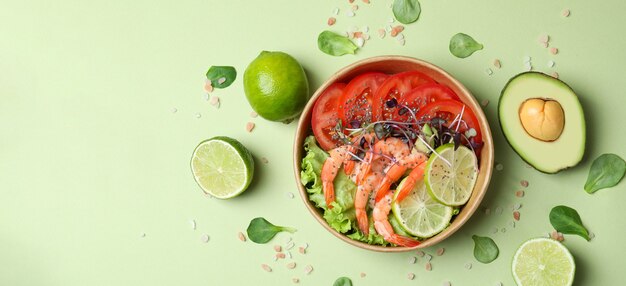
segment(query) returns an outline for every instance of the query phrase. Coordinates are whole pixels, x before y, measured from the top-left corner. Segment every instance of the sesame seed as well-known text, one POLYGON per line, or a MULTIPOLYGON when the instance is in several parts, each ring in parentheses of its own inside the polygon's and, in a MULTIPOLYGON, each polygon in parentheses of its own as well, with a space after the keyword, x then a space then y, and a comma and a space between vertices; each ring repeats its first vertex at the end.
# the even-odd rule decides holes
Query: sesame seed
POLYGON ((296 245, 292 242, 291 242, 286 245, 286 249, 289 250, 291 249, 296 245))
POLYGON ((288 251, 286 252, 287 258, 292 259, 292 255, 290 251, 288 251))
POLYGON ((432 264, 429 262, 428 261, 425 265, 426 272, 427 271, 431 271, 432 269, 432 264))
POLYGON ((392 17, 388 19, 388 23, 394 23, 395 21, 396 20, 392 17))
POLYGON ((359 7, 358 5, 354 4, 355 5, 351 5, 353 6, 351 7, 353 11, 357 11, 359 7))
POLYGON ((515 228, 515 224, 516 226, 515 221, 511 221, 509 224, 509 225, 511 228, 515 228))
POLYGON ((386 32, 390 33, 392 30, 392 29, 391 25, 387 25, 389 26, 385 27, 386 32))
POLYGON ((518 210, 523 206, 519 203, 518 203, 514 205, 513 208, 514 210, 518 210))
POLYGON ((413 273, 408 273, 407 275, 407 279, 412 280, 415 278, 415 274, 413 273))
POLYGON ((204 243, 208 243, 210 239, 209 235, 205 234, 201 236, 201 241, 204 243))
POLYGON ((497 208, 496 206, 495 212, 496 210, 496 214, 501 215, 503 210, 502 207, 498 206, 497 208))
POLYGON ((525 64, 524 62, 524 67, 526 71, 531 71, 533 68, 531 63, 530 62, 526 62, 525 64))
POLYGON ((224 77, 222 77, 218 79, 218 84, 220 84, 220 85, 224 83, 225 81, 226 83, 226 78, 224 77))
POLYGON ((559 50, 557 49, 559 48, 553 47, 550 48, 550 53, 554 55, 558 54, 559 50))
POLYGON ((532 59, 530 56, 526 56, 523 58, 523 62, 526 63, 530 63, 532 59))
POLYGON ((403 46, 405 45, 405 40, 403 39, 398 39, 398 41, 402 47, 403 46))
POLYGON ((409 264, 415 264, 417 260, 417 257, 413 256, 410 256, 408 260, 409 264))
POLYGON ((141 233, 140 237, 143 238, 147 237, 146 236, 146 233, 141 233))
POLYGON ((364 39, 359 37, 359 38, 356 39, 356 45, 359 47, 363 47, 365 41, 364 40, 364 39))
POLYGON ((529 183, 529 182, 525 180, 521 180, 520 182, 521 186, 525 188, 528 187, 529 183))
POLYGON ((472 267, 473 266, 471 262, 470 264, 469 262, 465 264, 465 268, 468 270, 470 270, 472 267))
POLYGON ((241 232, 239 232, 238 235, 239 240, 243 242, 247 241, 246 240, 246 236, 241 232))
POLYGON ((496 286, 503 286, 502 282, 497 282, 493 285, 496 286))
POLYGON ((593 232, 589 232, 589 235, 588 235, 590 239, 590 240, 595 238, 595 234, 593 232))
POLYGON ((362 30, 364 30, 362 31, 366 33, 369 32, 369 26, 364 26, 362 30))
POLYGON ((248 122, 246 125, 246 131, 249 132, 253 132, 251 131, 255 128, 255 124, 252 122, 248 122))
POLYGON ((569 17, 571 12, 570 11, 569 9, 564 9, 562 12, 562 16, 565 17, 569 17))
POLYGON ((491 231, 492 234, 494 234, 498 233, 499 229, 497 227, 493 227, 491 231))
POLYGON ((520 219, 520 212, 518 211, 514 211, 513 214, 513 218, 516 220, 514 221, 519 221, 520 219))
POLYGON ((313 271, 313 267, 311 265, 307 265, 304 270, 304 273, 308 275, 309 274, 313 271))
POLYGON ((282 251, 282 247, 279 245, 274 245, 273 250, 274 248, 275 252, 280 252, 282 251))
POLYGON ((437 249, 436 253, 438 256, 442 256, 444 254, 445 250, 445 248, 441 248, 437 249))
POLYGON ((505 233, 507 231, 505 227, 503 227, 503 229, 502 227, 500 231, 503 233, 505 233))
POLYGON ((497 163, 495 167, 497 171, 502 171, 504 167, 503 166, 501 163, 497 163))
POLYGON ((261 266, 263 270, 265 270, 267 272, 272 272, 272 268, 268 265, 266 264, 262 264, 261 266))
POLYGON ((425 254, 425 258, 427 262, 428 260, 428 262, 432 260, 432 255, 428 254, 425 254))
POLYGON ((210 95, 208 93, 204 93, 202 96, 205 101, 209 101, 210 95))
POLYGON ((287 264, 286 263, 286 267, 289 269, 294 269, 296 267, 296 263, 295 262, 291 262, 287 264))

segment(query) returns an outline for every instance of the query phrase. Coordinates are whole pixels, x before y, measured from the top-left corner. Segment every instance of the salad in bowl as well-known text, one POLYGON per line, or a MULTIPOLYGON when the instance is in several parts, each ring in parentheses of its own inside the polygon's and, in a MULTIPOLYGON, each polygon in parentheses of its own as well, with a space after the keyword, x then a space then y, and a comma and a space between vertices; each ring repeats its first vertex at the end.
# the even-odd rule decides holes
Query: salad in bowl
POLYGON ((325 83, 316 93, 305 109, 298 130, 294 147, 296 176, 302 196, 311 213, 330 231, 347 242, 365 248, 382 251, 399 251, 432 245, 448 236, 464 223, 475 210, 486 190, 493 162, 493 150, 490 131, 483 114, 475 100, 464 87, 441 69, 419 60, 405 57, 378 57, 364 60, 343 69, 325 83))

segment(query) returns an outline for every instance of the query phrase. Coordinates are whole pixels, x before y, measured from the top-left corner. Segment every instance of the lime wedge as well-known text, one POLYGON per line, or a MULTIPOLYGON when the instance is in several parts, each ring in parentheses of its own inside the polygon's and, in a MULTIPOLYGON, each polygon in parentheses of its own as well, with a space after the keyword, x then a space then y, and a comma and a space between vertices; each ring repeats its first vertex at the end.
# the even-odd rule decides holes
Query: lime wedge
POLYGON ((223 137, 215 137, 201 142, 194 150, 191 161, 191 167, 195 180, 205 193, 220 199, 226 199, 234 197, 244 192, 249 185, 252 179, 254 171, 254 162, 250 153, 241 143, 234 139, 221 136, 223 137))
POLYGON ((551 286, 565 286, 572 285, 574 279, 575 269, 575 265, 574 260, 568 249, 556 240, 545 238, 536 238, 527 241, 522 244, 514 255, 512 266, 513 276, 518 286, 550 285, 551 286))
POLYGON ((446 205, 453 206, 459 206, 465 204, 469 199, 475 185, 478 171, 477 164, 477 159, 473 151, 464 146, 460 146, 454 151, 454 144, 445 144, 436 149, 431 155, 426 167, 425 174, 425 184, 430 195, 436 200, 446 205))
MULTIPOLYGON (((396 199, 398 192, 394 195, 394 199, 392 203, 392 210, 394 215, 404 230, 414 236, 422 238, 428 238, 433 236, 440 232, 447 227, 452 217, 453 212, 453 208, 442 204, 431 198, 427 191, 423 180, 419 180, 408 195, 401 202, 397 202, 396 199)), ((399 185, 397 189, 400 189, 406 180, 405 178, 399 185)))

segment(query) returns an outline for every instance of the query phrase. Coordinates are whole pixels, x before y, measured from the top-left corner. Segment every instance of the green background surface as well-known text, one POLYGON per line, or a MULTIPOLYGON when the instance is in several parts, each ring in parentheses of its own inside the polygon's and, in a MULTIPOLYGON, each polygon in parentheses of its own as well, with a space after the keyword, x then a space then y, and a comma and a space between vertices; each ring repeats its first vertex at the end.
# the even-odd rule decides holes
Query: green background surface
POLYGON ((509 265, 516 247, 529 238, 542 236, 552 230, 547 215, 553 206, 563 204, 576 208, 595 238, 589 243, 577 236, 566 236, 565 245, 571 250, 577 262, 576 285, 616 285, 624 281, 625 184, 590 195, 582 190, 592 159, 608 151, 624 157, 624 127, 626 40, 623 36, 625 1, 502 1, 422 0, 421 19, 405 28, 406 46, 401 46, 392 38, 379 39, 375 32, 391 18, 390 1, 372 0, 370 6, 360 2, 356 17, 347 18, 348 0, 300 1, 39 1, 29 0, 4 2, 0 14, 0 285, 290 285, 292 277, 300 277, 300 285, 330 285, 339 276, 351 277, 355 285, 441 285, 444 280, 456 285, 514 285, 509 265), (376 253, 352 247, 324 230, 309 214, 298 195, 292 168, 292 145, 296 123, 287 125, 248 117, 251 110, 243 93, 241 76, 246 66, 262 50, 282 50, 299 59, 308 74, 312 91, 336 70, 359 59, 384 54, 407 55, 427 60, 446 69, 472 90, 478 100, 488 99, 492 102, 485 108, 494 136, 497 160, 505 169, 496 172, 482 206, 492 209, 491 214, 476 213, 461 230, 439 245, 447 252, 432 259, 433 271, 425 271, 422 257, 415 265, 408 262, 415 252, 394 254, 376 253), (537 71, 556 72, 577 91, 586 113, 588 131, 586 156, 579 166, 553 176, 530 169, 507 145, 498 126, 496 111, 498 95, 508 78, 524 70, 523 57, 530 56, 537 71), (255 182, 245 194, 228 202, 205 197, 190 175, 189 160, 194 147, 203 139, 222 134, 239 139, 254 153, 258 168, 255 182), (369 25, 371 38, 356 56, 330 57, 317 50, 316 39, 336 6, 341 9, 334 31, 369 25), (280 234, 267 246, 237 240, 237 235, 256 216, 299 229, 294 235, 280 234), (203 99, 204 74, 210 65, 235 65, 240 75, 231 87, 214 92, 223 102, 218 110, 203 99), (500 258, 486 266, 474 260, 472 253, 471 234, 490 235, 500 247, 500 258), (447 49, 450 37, 459 31, 470 34, 486 47, 465 60, 452 57, 447 49), (287 270, 285 261, 274 262, 272 244, 284 244, 291 236, 296 245, 292 253, 297 269, 287 270), (559 48, 559 55, 552 55, 536 41, 543 33, 551 35, 551 45, 559 48), (511 206, 521 202, 521 220, 511 229, 511 206), (531 182, 523 199, 513 196, 523 178, 531 182), (309 242, 307 255, 300 255, 295 248, 309 242), (257 124, 252 134, 244 130, 248 120, 257 124), (275 268, 271 274, 263 271, 260 266, 264 262, 275 268), (502 60, 502 69, 490 66, 494 58, 502 60), (490 234, 494 227, 507 228, 505 233, 490 234), (570 18, 560 16, 564 8, 572 9, 570 18), (306 264, 315 267, 310 275, 303 274, 306 264), (208 244, 200 241, 203 234, 211 236, 208 244), (410 271, 417 276, 412 282, 405 277, 410 271), (557 63, 553 69, 545 64, 551 59, 557 63), (494 213, 498 206, 504 209, 502 216, 494 213), (197 222, 197 230, 191 229, 191 219, 197 222), (493 76, 484 72, 488 67, 493 67, 493 76), (463 265, 473 263, 471 271, 463 265))

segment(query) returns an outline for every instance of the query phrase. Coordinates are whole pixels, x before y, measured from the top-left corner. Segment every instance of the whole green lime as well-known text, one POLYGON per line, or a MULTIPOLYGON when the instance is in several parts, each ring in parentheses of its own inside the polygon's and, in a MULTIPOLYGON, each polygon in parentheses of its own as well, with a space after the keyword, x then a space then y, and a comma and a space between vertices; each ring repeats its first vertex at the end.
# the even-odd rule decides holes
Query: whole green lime
POLYGON ((246 69, 243 77, 245 94, 252 108, 262 117, 268 120, 275 121, 287 121, 297 116, 303 109, 309 98, 309 87, 305 72, 297 60, 288 54, 281 52, 276 52, 262 51, 249 65, 246 69))

